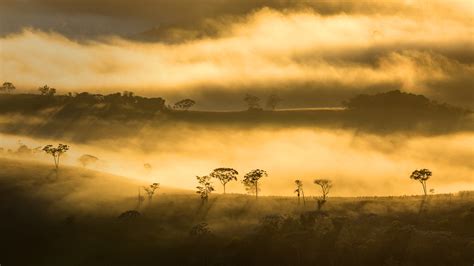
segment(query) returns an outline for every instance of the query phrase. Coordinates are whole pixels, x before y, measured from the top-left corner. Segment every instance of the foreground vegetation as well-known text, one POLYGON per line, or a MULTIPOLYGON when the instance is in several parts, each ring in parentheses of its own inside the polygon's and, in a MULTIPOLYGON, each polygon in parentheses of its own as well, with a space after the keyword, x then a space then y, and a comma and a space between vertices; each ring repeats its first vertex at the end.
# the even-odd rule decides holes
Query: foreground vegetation
POLYGON ((207 203, 203 203, 195 193, 181 192, 161 188, 150 201, 144 202, 137 216, 118 216, 126 210, 136 208, 136 189, 140 184, 135 181, 77 168, 61 167, 58 177, 47 175, 54 169, 49 165, 1 159, 0 185, 2 245, 0 256, 4 265, 471 265, 474 259, 474 196, 471 191, 452 195, 431 195, 421 209, 423 197, 381 197, 331 198, 321 211, 317 211, 317 199, 306 196, 305 205, 299 204, 296 197, 258 197, 232 194, 222 195, 210 195, 207 203))

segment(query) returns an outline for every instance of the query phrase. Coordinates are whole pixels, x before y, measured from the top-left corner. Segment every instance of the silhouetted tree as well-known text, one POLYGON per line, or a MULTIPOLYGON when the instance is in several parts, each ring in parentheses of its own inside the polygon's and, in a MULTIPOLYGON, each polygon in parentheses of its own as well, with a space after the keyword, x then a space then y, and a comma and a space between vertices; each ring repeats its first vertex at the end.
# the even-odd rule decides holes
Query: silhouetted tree
POLYGON ((248 191, 254 191, 257 199, 258 197, 258 190, 259 192, 258 182, 262 177, 267 176, 268 176, 267 172, 264 170, 258 169, 256 169, 246 173, 242 182, 248 191))
POLYGON ((80 157, 79 157, 78 161, 80 162, 83 167, 87 167, 87 166, 96 162, 99 160, 98 158, 92 155, 86 154, 85 154, 80 157))
POLYGON ((419 181, 422 185, 424 194, 425 196, 427 195, 427 191, 426 182, 432 175, 432 173, 430 170, 426 169, 422 169, 413 171, 410 177, 411 179, 419 181))
POLYGON ((4 82, 2 86, 0 87, 0 91, 8 93, 10 93, 16 89, 16 87, 10 82, 4 82))
POLYGON ((321 200, 320 198, 317 202, 318 206, 318 210, 320 210, 325 203, 326 202, 326 198, 329 192, 329 191, 332 187, 332 181, 327 179, 316 179, 315 178, 314 183, 320 186, 322 191, 322 193, 321 200))
POLYGON ((125 91, 122 93, 122 97, 129 98, 134 97, 134 92, 129 91, 125 91))
POLYGON ((174 104, 173 109, 176 109, 187 110, 193 106, 194 104, 195 106, 195 101, 194 101, 190 99, 186 99, 179 101, 174 104))
POLYGON ((246 94, 246 97, 245 95, 244 100, 248 106, 248 110, 260 109, 260 98, 256 96, 250 94, 246 94))
POLYGON ((60 144, 56 147, 53 147, 53 145, 48 145, 44 146, 42 150, 49 154, 53 157, 56 169, 60 168, 59 167, 60 156, 69 150, 69 146, 64 144, 60 144))
POLYGON ((151 184, 151 185, 147 187, 143 187, 144 189, 147 194, 148 198, 148 203, 151 203, 153 196, 155 192, 155 190, 159 189, 159 183, 155 183, 151 184))
POLYGON ((304 197, 303 198, 303 203, 305 206, 305 199, 303 187, 303 184, 301 180, 295 180, 296 188, 297 189, 293 192, 297 193, 298 200, 298 204, 300 204, 300 196, 304 197))
POLYGON ((43 87, 39 87, 38 90, 40 91, 41 95, 48 96, 52 96, 56 93, 56 89, 54 88, 49 87, 48 85, 44 85, 43 87))
POLYGON ((223 189, 225 195, 226 193, 226 184, 231 181, 233 180, 237 180, 238 171, 232 168, 215 168, 212 173, 211 171, 210 177, 215 178, 219 180, 223 186, 223 189))
POLYGON ((196 193, 200 194, 203 204, 204 203, 208 201, 209 194, 213 191, 214 191, 214 188, 210 181, 212 177, 208 176, 196 176, 197 180, 198 180, 199 186, 196 187, 197 189, 196 193))
POLYGON ((266 107, 272 110, 275 110, 277 106, 282 100, 277 94, 272 94, 267 98, 266 107))

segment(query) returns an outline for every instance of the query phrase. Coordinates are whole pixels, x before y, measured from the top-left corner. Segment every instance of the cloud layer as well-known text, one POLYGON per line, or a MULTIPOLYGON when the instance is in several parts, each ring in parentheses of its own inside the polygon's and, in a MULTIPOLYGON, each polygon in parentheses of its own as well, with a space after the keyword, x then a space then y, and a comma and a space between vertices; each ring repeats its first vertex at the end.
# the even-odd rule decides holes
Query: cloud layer
MULTIPOLYGON (((430 5, 408 1, 377 4, 353 1, 294 4, 289 1, 263 1, 259 4, 234 4, 221 10, 219 3, 198 5, 198 10, 208 6, 218 9, 222 17, 199 17, 201 23, 191 27, 175 18, 175 27, 156 29, 147 33, 166 37, 163 41, 145 42, 114 36, 76 40, 59 33, 47 32, 32 28, 0 38, 1 51, 0 58, 1 66, 0 79, 14 82, 20 89, 33 89, 46 83, 62 91, 114 91, 127 89, 151 95, 163 95, 176 98, 190 95, 201 100, 202 106, 212 106, 209 99, 214 98, 227 100, 248 91, 263 95, 271 91, 278 91, 288 99, 287 105, 311 105, 310 99, 321 105, 316 99, 323 97, 330 103, 337 102, 350 95, 362 92, 396 89, 425 94, 436 99, 470 107, 474 101, 474 43, 473 6, 467 1, 433 1, 430 5)), ((70 13, 87 21, 88 16, 102 16, 108 1, 102 2, 96 12, 89 12, 86 3, 71 1, 66 4, 54 1, 35 2, 45 13, 55 10, 63 14, 70 13)), ((141 9, 147 5, 133 5, 129 17, 119 8, 126 4, 119 2, 116 8, 109 11, 112 19, 122 18, 143 24, 154 16, 141 9), (140 23, 134 15, 141 12, 143 16, 140 23)), ((15 1, 7 1, 10 8, 20 5, 15 1)), ((182 14, 186 18, 195 18, 190 14, 182 14)), ((184 5, 187 1, 178 1, 184 5)))

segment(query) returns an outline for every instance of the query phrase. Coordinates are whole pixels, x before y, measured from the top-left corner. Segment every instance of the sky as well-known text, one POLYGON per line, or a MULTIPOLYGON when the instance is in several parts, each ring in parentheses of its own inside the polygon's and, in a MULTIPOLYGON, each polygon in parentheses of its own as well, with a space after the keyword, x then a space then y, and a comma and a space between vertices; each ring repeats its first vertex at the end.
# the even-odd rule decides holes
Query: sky
POLYGON ((232 109, 242 106, 245 93, 251 93, 263 98, 275 92, 283 98, 282 107, 320 107, 339 106, 342 101, 359 93, 383 92, 396 89, 425 95, 435 100, 470 108, 474 107, 474 3, 468 0, 392 1, 362 1, 206 0, 202 1, 180 0, 95 1, 87 0, 1 0, 0 5, 0 81, 12 81, 20 91, 35 91, 37 87, 47 84, 57 89, 59 93, 86 91, 101 93, 129 90, 148 96, 161 96, 172 102, 185 97, 197 100, 196 108, 209 109, 232 109))

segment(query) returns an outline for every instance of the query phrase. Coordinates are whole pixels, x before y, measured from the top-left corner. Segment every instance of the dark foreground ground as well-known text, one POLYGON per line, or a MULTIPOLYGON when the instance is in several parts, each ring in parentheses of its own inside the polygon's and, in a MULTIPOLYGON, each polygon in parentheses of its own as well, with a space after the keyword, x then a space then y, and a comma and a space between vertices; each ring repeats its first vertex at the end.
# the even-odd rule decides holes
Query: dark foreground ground
POLYGON ((63 168, 56 177, 48 165, 0 159, 0 264, 5 265, 474 265, 474 194, 467 192, 451 195, 432 195, 423 203, 422 197, 330 198, 322 211, 315 211, 315 198, 307 199, 305 206, 297 204, 296 198, 282 197, 262 197, 257 200, 253 197, 244 195, 212 195, 207 204, 201 204, 197 194, 176 192, 168 189, 161 190, 150 203, 144 202, 137 217, 117 218, 122 212, 137 208, 136 189, 139 184, 135 181, 77 168, 63 168))

